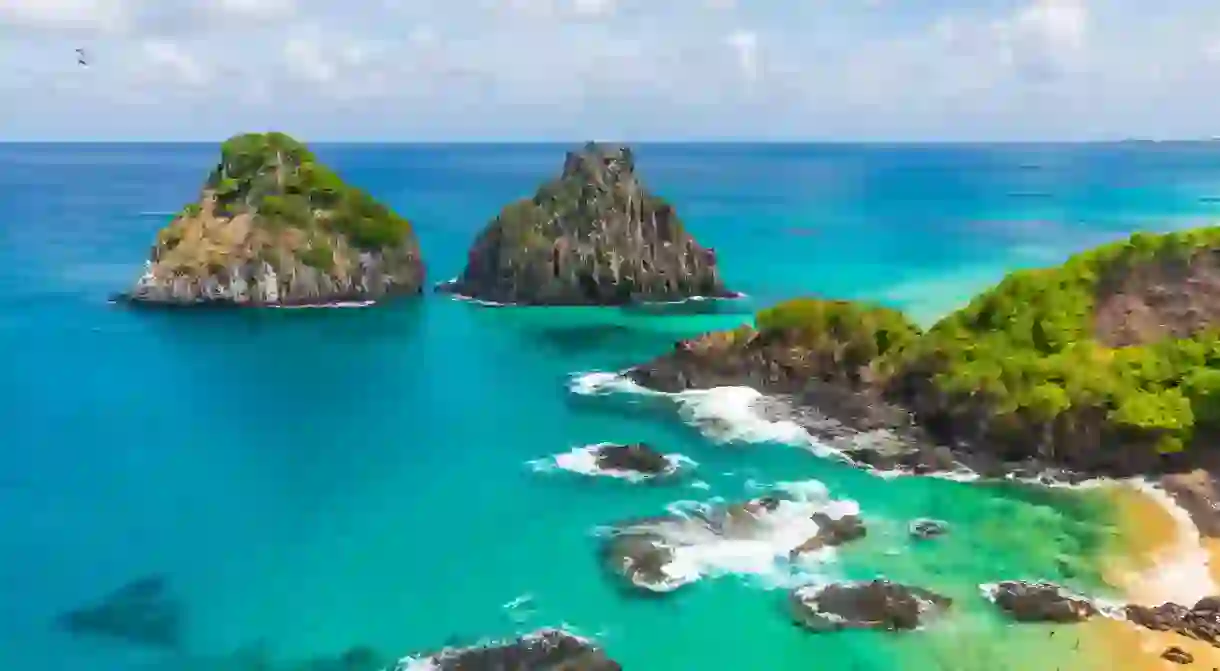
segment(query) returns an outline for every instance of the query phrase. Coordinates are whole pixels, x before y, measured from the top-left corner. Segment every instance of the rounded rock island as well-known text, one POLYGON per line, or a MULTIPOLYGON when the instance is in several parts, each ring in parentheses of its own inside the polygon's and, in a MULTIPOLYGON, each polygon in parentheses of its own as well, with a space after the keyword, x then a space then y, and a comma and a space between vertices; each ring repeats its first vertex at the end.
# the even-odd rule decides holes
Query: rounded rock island
POLYGON ((425 269, 411 224, 319 162, 303 144, 282 133, 236 135, 222 144, 220 161, 207 179, 196 202, 187 205, 156 237, 146 270, 130 291, 118 297, 131 303, 173 306, 207 305, 283 306, 378 300, 395 295, 421 293, 425 269))

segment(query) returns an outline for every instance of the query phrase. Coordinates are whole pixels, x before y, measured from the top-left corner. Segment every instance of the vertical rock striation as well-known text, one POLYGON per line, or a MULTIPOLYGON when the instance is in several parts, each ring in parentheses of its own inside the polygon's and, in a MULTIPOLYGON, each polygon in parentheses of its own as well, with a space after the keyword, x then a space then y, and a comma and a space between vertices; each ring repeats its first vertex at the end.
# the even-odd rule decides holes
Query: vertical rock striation
POLYGON ((726 289, 718 273, 714 251, 700 246, 682 225, 673 207, 647 190, 637 176, 630 148, 589 143, 582 150, 568 153, 561 176, 543 184, 532 198, 511 203, 487 226, 472 245, 463 274, 437 288, 492 302, 543 305, 620 305, 634 302, 682 300, 694 297, 727 297, 735 295, 726 289))

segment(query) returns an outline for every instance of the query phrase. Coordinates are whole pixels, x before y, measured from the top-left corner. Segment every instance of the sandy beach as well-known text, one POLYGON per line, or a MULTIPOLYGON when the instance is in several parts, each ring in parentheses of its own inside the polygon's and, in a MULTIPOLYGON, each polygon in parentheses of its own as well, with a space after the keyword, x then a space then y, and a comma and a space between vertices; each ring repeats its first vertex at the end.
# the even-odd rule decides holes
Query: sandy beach
MULTIPOLYGON (((1190 606, 1203 596, 1216 593, 1220 577, 1220 539, 1201 538, 1186 514, 1165 494, 1148 486, 1123 483, 1106 488, 1119 514, 1113 550, 1102 569, 1106 580, 1125 595, 1128 602, 1155 606, 1169 600, 1190 606)), ((1174 632, 1156 632, 1110 618, 1096 618, 1080 626, 1081 645, 1090 660, 1098 660, 1103 668, 1138 671, 1168 671, 1174 669, 1220 669, 1220 649, 1174 632), (1173 645, 1194 656, 1193 664, 1182 666, 1161 658, 1162 653, 1173 645)))

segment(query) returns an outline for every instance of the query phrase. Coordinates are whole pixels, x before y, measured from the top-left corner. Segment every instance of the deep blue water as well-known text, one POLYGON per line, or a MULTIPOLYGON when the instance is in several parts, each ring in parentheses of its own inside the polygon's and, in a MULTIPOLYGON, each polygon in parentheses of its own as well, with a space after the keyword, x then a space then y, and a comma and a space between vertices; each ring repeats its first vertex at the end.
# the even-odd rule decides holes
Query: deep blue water
MULTIPOLYGON (((1092 527, 1073 508, 1027 492, 935 480, 881 480, 772 440, 716 442, 685 421, 679 403, 629 395, 581 396, 569 390, 573 374, 614 370, 665 350, 677 337, 744 322, 757 306, 804 293, 873 298, 906 308, 926 322, 1016 267, 1055 263, 1068 253, 1140 229, 1162 230, 1207 223, 1220 209, 1220 146, 1208 144, 937 146, 644 145, 635 150, 640 172, 653 189, 671 200, 699 240, 716 248, 730 286, 750 295, 745 301, 654 314, 620 310, 490 309, 433 295, 369 309, 167 313, 127 311, 105 300, 137 277, 156 230, 197 191, 218 149, 201 145, 0 145, 0 635, 0 668, 8 670, 250 668, 205 661, 257 645, 279 660, 297 660, 365 643, 393 655, 564 622, 600 639, 628 670, 805 669, 816 659, 840 659, 832 668, 935 668, 939 634, 810 636, 789 625, 770 575, 712 577, 663 599, 627 598, 601 575, 593 533, 601 524, 663 512, 675 500, 742 499, 778 482, 820 481, 834 498, 855 500, 872 526, 868 541, 810 572, 824 578, 887 575, 937 587, 969 603, 977 583, 1016 575, 1062 579, 1060 557, 1087 554, 1092 527), (163 574, 182 600, 186 621, 184 649, 173 654, 65 635, 53 618, 139 576, 163 574), (649 486, 530 470, 526 462, 590 443, 639 439, 697 460, 696 479, 709 487, 649 486), (918 516, 942 517, 964 531, 933 547, 911 547, 904 524, 918 516), (535 612, 516 622, 500 606, 522 594, 534 595, 535 612)), ((471 238, 499 207, 560 169, 565 146, 317 146, 319 157, 415 222, 433 282, 458 274, 471 238)), ((963 605, 941 633, 1001 632, 984 606, 963 605)), ((724 417, 741 412, 730 394, 684 404, 724 417)))

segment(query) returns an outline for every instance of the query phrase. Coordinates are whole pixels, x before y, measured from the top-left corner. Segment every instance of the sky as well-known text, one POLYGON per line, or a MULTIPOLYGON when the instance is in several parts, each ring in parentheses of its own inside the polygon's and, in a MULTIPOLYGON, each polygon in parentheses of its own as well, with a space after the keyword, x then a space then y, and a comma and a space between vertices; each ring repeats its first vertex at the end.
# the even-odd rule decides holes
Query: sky
POLYGON ((315 140, 471 141, 622 140, 995 141, 1120 139, 1125 137, 1204 138, 1220 135, 1220 0, 0 0, 0 140, 213 140, 246 131, 275 129, 315 140), (74 49, 84 47, 90 65, 78 66, 74 49))

